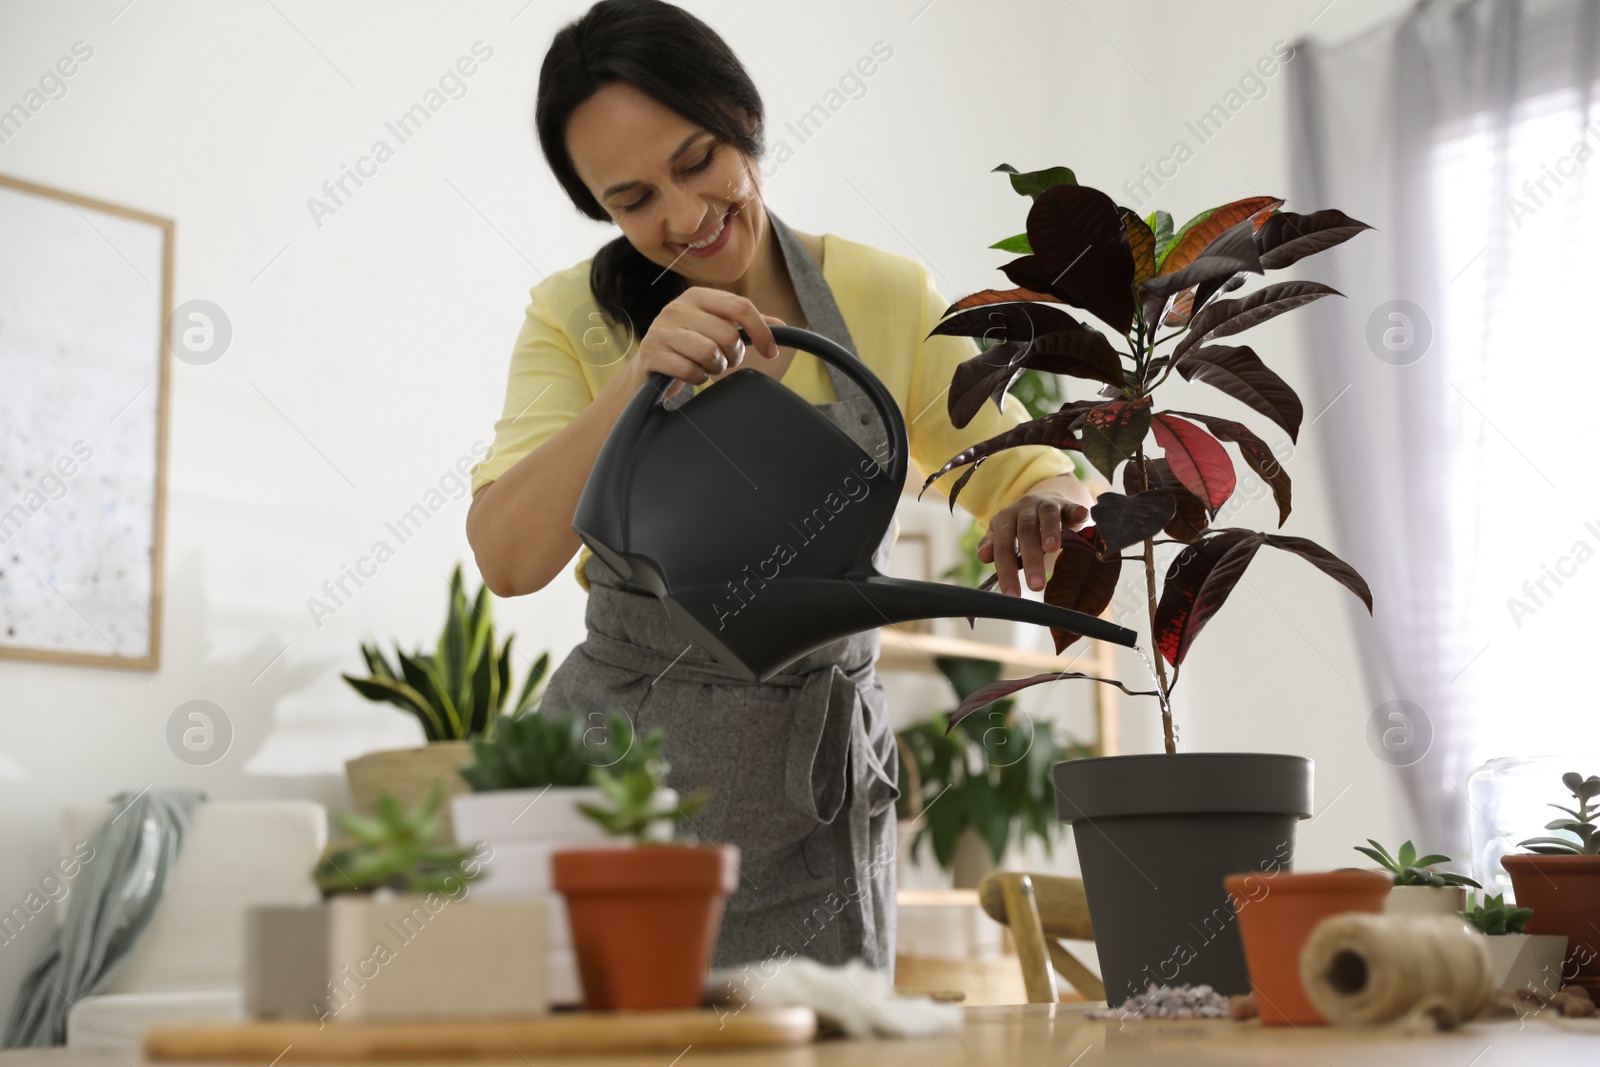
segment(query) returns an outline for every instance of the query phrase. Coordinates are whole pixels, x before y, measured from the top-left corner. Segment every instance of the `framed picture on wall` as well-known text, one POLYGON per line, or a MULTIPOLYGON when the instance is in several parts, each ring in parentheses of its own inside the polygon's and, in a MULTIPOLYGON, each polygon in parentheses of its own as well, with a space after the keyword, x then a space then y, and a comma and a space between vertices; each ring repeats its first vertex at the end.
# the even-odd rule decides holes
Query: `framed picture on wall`
POLYGON ((0 594, 0 657, 139 670, 159 667, 167 426, 169 414, 169 353, 174 225, 171 220, 0 175, 0 594))

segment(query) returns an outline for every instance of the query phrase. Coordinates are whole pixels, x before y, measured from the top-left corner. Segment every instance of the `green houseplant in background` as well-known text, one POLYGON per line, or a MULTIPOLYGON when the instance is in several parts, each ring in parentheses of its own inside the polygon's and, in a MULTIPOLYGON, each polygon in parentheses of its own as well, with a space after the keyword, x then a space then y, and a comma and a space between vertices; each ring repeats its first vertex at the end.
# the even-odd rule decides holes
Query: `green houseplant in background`
POLYGON ((443 835, 443 788, 436 785, 419 805, 409 808, 387 793, 377 799, 375 816, 342 813, 334 822, 344 836, 331 844, 311 874, 324 900, 310 906, 269 906, 250 909, 246 923, 245 1002, 250 1017, 318 1017, 321 1021, 461 1015, 462 998, 491 1016, 537 1015, 548 1009, 543 961, 548 918, 547 904, 534 900, 486 902, 468 898, 481 870, 481 845, 459 846, 443 835))
POLYGON ((1596 902, 1600 902, 1600 802, 1600 777, 1571 770, 1562 775, 1561 782, 1571 799, 1564 803, 1551 803, 1561 816, 1545 825, 1552 835, 1533 837, 1518 843, 1530 852, 1504 855, 1500 863, 1511 878, 1517 905, 1533 908, 1534 915, 1527 925, 1529 933, 1567 936, 1567 956, 1563 965, 1571 983, 1586 987, 1594 999, 1600 1000, 1600 932, 1596 931, 1597 913, 1596 902))
MULTIPOLYGON (((960 428, 1031 369, 1086 384, 1090 394, 1068 399, 1052 412, 963 450, 931 474, 924 486, 963 467, 949 494, 952 508, 966 480, 988 457, 1022 445, 1046 445, 1081 455, 1114 489, 1101 493, 1082 532, 1065 535, 1043 595, 1045 602, 1097 616, 1112 601, 1128 561, 1148 616, 1152 689, 1131 691, 1121 681, 1065 670, 986 685, 963 700, 952 721, 1031 685, 1085 678, 1157 700, 1166 754, 1068 760, 1055 768, 1059 817, 1072 823, 1109 1000, 1115 1004, 1145 988, 1144 967, 1174 960, 1161 975, 1174 984, 1207 984, 1227 995, 1251 990, 1236 924, 1191 945, 1214 914, 1230 915, 1223 879, 1227 874, 1292 859, 1295 822, 1311 814, 1311 764, 1304 757, 1250 753, 1180 753, 1171 696, 1192 645, 1263 547, 1294 554, 1344 585, 1371 611, 1371 592, 1356 570, 1309 539, 1222 525, 1232 511, 1239 474, 1228 446, 1273 495, 1280 527, 1290 513, 1291 482, 1272 447, 1242 421, 1156 405, 1172 375, 1210 387, 1296 441, 1305 412, 1296 392, 1252 347, 1233 343, 1236 334, 1337 291, 1314 281, 1276 281, 1234 297, 1250 279, 1323 252, 1371 227, 1337 211, 1287 212, 1280 198, 1257 195, 1203 210, 1179 227, 1169 212, 1134 213, 1063 166, 1024 173, 1004 163, 996 168, 1027 203, 1025 230, 991 246, 1016 256, 999 266, 1013 288, 983 290, 955 301, 931 334, 984 337, 997 342, 956 368, 947 395, 948 417, 960 428), (1107 328, 1079 319, 1083 311, 1107 328)), ((1053 630, 1058 654, 1076 638, 1053 630)))
POLYGON ((593 777, 602 799, 581 805, 582 813, 612 837, 629 841, 625 847, 558 849, 551 858, 554 885, 564 897, 587 1008, 594 1010, 646 1011, 693 1008, 701 1003, 703 982, 720 926, 725 900, 738 888, 738 847, 730 843, 694 843, 669 837, 681 823, 693 831, 693 817, 711 798, 703 791, 681 799, 667 786, 669 766, 661 756, 659 729, 639 739, 644 756, 622 772, 596 768, 593 777))
MULTIPOLYGON (((637 735, 627 715, 619 711, 584 714, 530 711, 500 718, 491 736, 473 738, 473 761, 459 770, 473 791, 452 798, 456 834, 460 840, 483 840, 488 847, 483 880, 474 890, 486 898, 542 898, 551 904, 547 977, 551 1000, 559 1004, 579 1004, 583 997, 569 926, 552 884, 551 855, 557 848, 606 845, 610 832, 587 814, 605 804, 619 782, 637 788, 661 760, 662 734, 637 735)), ((649 801, 658 809, 673 813, 677 797, 668 790, 649 801)), ((655 830, 670 833, 670 827, 657 822, 655 830)))
MULTIPOLYGON (((378 795, 389 792, 404 804, 416 806, 436 784, 442 784, 447 798, 467 791, 456 770, 471 758, 469 739, 491 734, 504 712, 516 715, 536 707, 549 669, 549 653, 542 653, 529 669, 519 690, 513 684, 513 636, 497 644, 493 615, 493 595, 482 585, 469 605, 459 562, 451 573, 445 622, 433 653, 396 651, 393 664, 376 645, 361 645, 370 676, 341 675, 351 687, 369 700, 390 703, 419 721, 428 744, 423 747, 372 752, 346 762, 346 777, 356 811, 373 816, 378 795)), ((446 838, 453 836, 452 812, 448 806, 440 814, 446 838)))
MULTIPOLYGON (((913 858, 927 841, 940 868, 950 871, 956 888, 975 888, 985 873, 1002 862, 1007 849, 1037 836, 1049 855, 1062 828, 1056 814, 1051 769, 1057 762, 1092 754, 1086 746, 1057 741, 1050 724, 1033 721, 1008 699, 995 702, 982 714, 967 717, 953 730, 946 711, 897 732, 901 790, 896 811, 904 826, 917 825, 909 845, 913 858)), ((1000 665, 992 661, 955 657, 937 657, 934 664, 954 689, 957 702, 999 677, 1000 665)))
POLYGON ((1440 854, 1419 855, 1413 843, 1408 839, 1392 854, 1376 840, 1368 839, 1368 846, 1353 846, 1356 850, 1376 862, 1392 879, 1392 887, 1385 900, 1385 912, 1392 914, 1423 915, 1458 915, 1468 904, 1467 887, 1482 889, 1481 885, 1472 878, 1451 872, 1432 870, 1435 866, 1452 862, 1450 857, 1440 854))
POLYGON ((1529 987, 1549 997, 1560 991, 1563 983, 1561 968, 1568 940, 1564 935, 1533 935, 1526 932, 1525 927, 1533 915, 1533 909, 1505 903, 1501 894, 1495 894, 1458 913, 1460 917, 1484 936, 1490 959, 1492 980, 1495 988, 1521 990, 1529 987))

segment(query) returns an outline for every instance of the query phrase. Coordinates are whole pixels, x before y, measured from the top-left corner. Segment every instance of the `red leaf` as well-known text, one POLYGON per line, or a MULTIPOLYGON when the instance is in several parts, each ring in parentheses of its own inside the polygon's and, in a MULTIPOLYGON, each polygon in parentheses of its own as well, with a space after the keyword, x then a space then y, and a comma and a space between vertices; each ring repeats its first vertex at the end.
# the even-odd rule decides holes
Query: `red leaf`
POLYGON ((1172 471, 1185 486, 1208 506, 1214 514, 1234 491, 1236 478, 1232 461, 1221 444, 1202 428, 1166 412, 1152 416, 1151 427, 1172 471))
POLYGON ((1270 486, 1279 511, 1279 526, 1283 525, 1291 511, 1291 481, 1286 471, 1268 446, 1248 428, 1238 422, 1182 411, 1183 416, 1195 419, 1221 440, 1236 444, 1242 457, 1250 468, 1270 486))
POLYGON ((1193 642, 1213 615, 1222 607, 1267 536, 1253 531, 1229 529, 1210 534, 1198 543, 1185 547, 1173 560, 1165 577, 1153 627, 1156 642, 1164 659, 1173 666, 1181 664, 1193 642))

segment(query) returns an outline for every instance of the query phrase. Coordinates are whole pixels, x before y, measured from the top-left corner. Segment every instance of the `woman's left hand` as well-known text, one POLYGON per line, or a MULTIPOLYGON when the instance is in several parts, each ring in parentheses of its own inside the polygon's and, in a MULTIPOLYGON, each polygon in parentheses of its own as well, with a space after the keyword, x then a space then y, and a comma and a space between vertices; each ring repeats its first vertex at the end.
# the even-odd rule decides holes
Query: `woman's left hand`
POLYGON ((978 560, 995 565, 1000 593, 1020 595, 1016 555, 1020 552, 1023 571, 1032 590, 1039 590, 1045 586, 1046 556, 1059 550, 1063 531, 1075 530, 1088 520, 1087 491, 1076 478, 1067 475, 1041 481, 1016 500, 995 513, 977 551, 978 560), (996 542, 1011 550, 995 553, 996 542))

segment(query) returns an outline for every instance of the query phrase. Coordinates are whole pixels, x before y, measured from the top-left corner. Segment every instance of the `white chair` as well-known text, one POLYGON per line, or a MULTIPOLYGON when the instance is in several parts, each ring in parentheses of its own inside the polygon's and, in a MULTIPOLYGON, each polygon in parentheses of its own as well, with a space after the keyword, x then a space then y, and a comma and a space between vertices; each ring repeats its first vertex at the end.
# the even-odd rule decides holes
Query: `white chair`
MULTIPOLYGON (((103 993, 81 999, 68 1017, 68 1047, 115 1047, 130 1059, 138 1055, 143 1029, 151 1023, 242 1017, 245 913, 251 906, 309 904, 321 899, 310 875, 328 841, 327 814, 323 804, 305 801, 216 801, 199 804, 165 895, 139 943, 103 993)), ((65 807, 61 827, 63 856, 90 837, 114 810, 110 802, 65 807)), ((70 892, 55 905, 58 926, 72 897, 70 892)))

